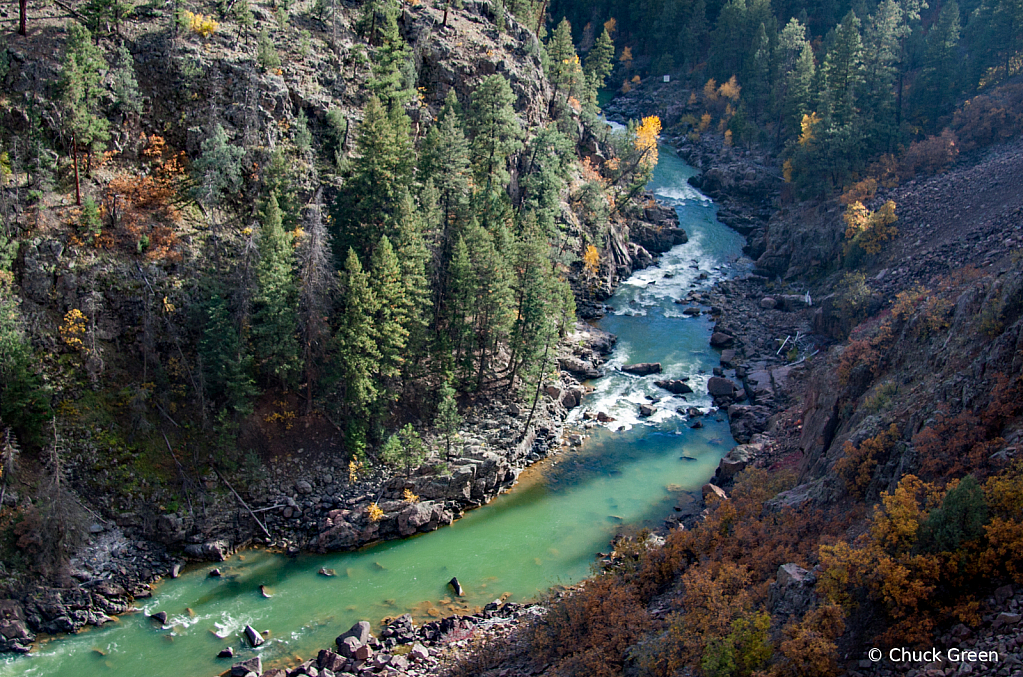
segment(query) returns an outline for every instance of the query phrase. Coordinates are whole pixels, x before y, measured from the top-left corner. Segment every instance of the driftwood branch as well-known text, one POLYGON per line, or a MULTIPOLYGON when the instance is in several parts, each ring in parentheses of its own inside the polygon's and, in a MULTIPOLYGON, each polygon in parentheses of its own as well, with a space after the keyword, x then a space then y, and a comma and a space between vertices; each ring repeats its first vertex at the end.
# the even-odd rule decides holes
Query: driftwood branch
POLYGON ((247 510, 254 520, 268 538, 272 541, 272 537, 267 528, 252 509, 237 492, 219 470, 213 461, 212 457, 210 457, 211 466, 217 475, 229 489, 233 494, 239 503, 247 510))

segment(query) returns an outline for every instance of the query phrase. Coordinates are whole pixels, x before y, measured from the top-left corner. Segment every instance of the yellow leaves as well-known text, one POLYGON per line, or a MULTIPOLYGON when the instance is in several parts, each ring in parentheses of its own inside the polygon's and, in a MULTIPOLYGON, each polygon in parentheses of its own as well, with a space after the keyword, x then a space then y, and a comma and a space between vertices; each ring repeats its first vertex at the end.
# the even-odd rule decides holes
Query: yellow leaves
POLYGON ((353 484, 358 481, 359 473, 362 466, 361 462, 354 458, 350 460, 348 468, 348 479, 350 484, 353 484))
POLYGON ((783 179, 785 183, 792 183, 793 175, 793 164, 791 159, 786 159, 783 164, 783 179))
POLYGON ((622 94, 626 94, 632 91, 632 87, 627 80, 624 80, 622 86, 620 90, 622 94))
POLYGON ((718 89, 716 80, 714 78, 710 78, 705 84, 703 88, 703 93, 704 101, 709 103, 716 101, 718 97, 717 90, 718 89))
POLYGON ((708 130, 712 121, 712 115, 708 112, 706 112, 701 116, 698 131, 702 133, 708 130))
POLYGON ((733 147, 733 135, 731 130, 726 130, 724 134, 724 138, 723 142, 725 147, 733 147))
POLYGON ((65 345, 75 350, 84 351, 85 345, 82 339, 85 337, 88 318, 78 309, 72 309, 66 313, 63 319, 63 323, 59 329, 60 336, 65 345))
POLYGON ((846 224, 845 236, 847 241, 857 243, 869 254, 879 254, 885 243, 893 240, 898 233, 898 229, 894 225, 898 219, 895 213, 896 204, 889 199, 881 208, 874 212, 869 211, 861 202, 856 201, 848 205, 843 218, 846 224))
POLYGON ((212 34, 217 31, 220 24, 211 17, 208 17, 200 13, 198 14, 185 10, 183 15, 188 25, 190 31, 204 38, 208 38, 212 34))
POLYGON ((271 424, 283 423, 286 430, 290 430, 296 418, 295 412, 288 409, 286 401, 275 401, 274 405, 280 409, 280 411, 273 411, 263 417, 264 422, 271 424))
POLYGON ((865 440, 855 447, 851 442, 847 441, 843 448, 844 456, 836 463, 835 468, 836 473, 843 478, 849 491, 854 494, 862 496, 872 478, 874 469, 878 463, 880 457, 887 456, 901 436, 896 426, 892 424, 888 430, 865 440))
POLYGON ((371 522, 376 522, 383 518, 384 512, 375 501, 367 507, 367 516, 371 522))
POLYGON ((607 30, 608 35, 613 37, 613 35, 616 29, 616 19, 612 17, 607 21, 603 25, 606 32, 607 30))
POLYGON ((876 193, 877 187, 877 180, 873 178, 867 178, 854 184, 846 189, 840 198, 840 202, 846 206, 854 202, 861 202, 872 199, 876 193))
POLYGON ((803 115, 801 122, 801 133, 798 141, 799 145, 804 146, 814 140, 814 133, 816 125, 820 123, 822 119, 815 111, 811 113, 803 115))
POLYGON ((627 46, 623 48, 623 49, 621 54, 618 61, 627 67, 631 66, 633 59, 631 47, 627 46))
POLYGON ((167 296, 164 296, 162 302, 163 310, 165 314, 169 315, 176 311, 176 306, 171 302, 167 296))
POLYGON ((661 129, 661 122, 659 117, 655 116, 649 116, 642 119, 640 126, 636 130, 636 137, 634 141, 634 147, 643 154, 642 158, 640 162, 645 168, 652 169, 658 162, 657 139, 661 129))
POLYGON ((737 102, 740 96, 741 86, 738 84, 736 76, 732 75, 729 80, 721 85, 717 90, 717 94, 734 102, 737 102))
MULTIPOLYGON (((910 551, 916 543, 918 530, 925 515, 922 510, 920 502, 929 492, 933 492, 933 486, 912 475, 905 475, 899 483, 894 493, 882 493, 883 509, 875 513, 870 531, 872 539, 881 547, 895 553, 904 553, 910 551)), ((888 435, 894 433, 890 429, 888 435)))
POLYGON ((639 75, 634 75, 632 79, 631 78, 631 83, 637 85, 641 83, 641 79, 639 75))
POLYGON ((596 247, 591 244, 587 248, 583 255, 584 271, 590 275, 596 275, 599 269, 600 261, 600 254, 596 247))
POLYGON ((419 501, 419 496, 413 493, 411 489, 405 488, 403 494, 403 500, 406 502, 411 504, 419 501))

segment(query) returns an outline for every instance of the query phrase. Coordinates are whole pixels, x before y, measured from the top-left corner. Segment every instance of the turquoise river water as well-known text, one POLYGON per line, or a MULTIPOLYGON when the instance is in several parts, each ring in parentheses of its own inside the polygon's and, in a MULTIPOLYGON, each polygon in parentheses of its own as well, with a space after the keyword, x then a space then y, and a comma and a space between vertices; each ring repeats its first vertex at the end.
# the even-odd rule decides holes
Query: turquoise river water
POLYGON ((587 576, 595 557, 618 531, 657 525, 688 492, 698 491, 733 444, 727 423, 709 415, 702 429, 694 430, 674 411, 682 404, 710 409, 705 383, 719 356, 708 345, 711 323, 706 316, 687 318, 673 301, 694 286, 705 287, 737 270, 742 238, 716 221, 716 207, 685 182, 694 171, 664 147, 650 188, 677 209, 691 241, 662 256, 659 266, 641 271, 622 285, 609 304, 615 308, 599 325, 620 337, 606 376, 592 383, 595 389, 573 416, 579 425, 582 408, 610 413, 616 422, 589 430, 584 445, 524 472, 516 488, 444 529, 407 539, 377 544, 355 552, 293 558, 257 550, 242 552, 220 565, 224 577, 207 578, 211 565, 191 567, 180 578, 158 584, 151 599, 138 601, 139 613, 129 613, 102 628, 41 642, 31 654, 0 662, 0 677, 55 675, 79 677, 210 677, 227 669, 232 661, 216 660, 217 652, 231 644, 241 659, 253 655, 240 634, 246 623, 271 634, 259 651, 266 665, 314 655, 318 649, 332 646, 334 637, 362 618, 377 625, 381 619, 411 612, 421 619, 448 614, 505 596, 516 602, 534 599, 552 586, 573 583, 587 576), (685 403, 652 385, 657 378, 689 376, 696 391, 685 403), (667 376, 634 377, 612 369, 619 364, 661 361, 667 376), (640 420, 636 411, 648 395, 662 398, 653 417, 640 420), (466 597, 453 601, 445 583, 456 575, 465 589, 466 597), (162 628, 144 614, 167 611, 168 623, 162 628), (320 567, 335 568, 339 576, 327 579, 316 573, 320 567), (265 585, 273 597, 261 596, 258 586, 265 585), (709 274, 709 280, 697 280, 701 270, 709 274))

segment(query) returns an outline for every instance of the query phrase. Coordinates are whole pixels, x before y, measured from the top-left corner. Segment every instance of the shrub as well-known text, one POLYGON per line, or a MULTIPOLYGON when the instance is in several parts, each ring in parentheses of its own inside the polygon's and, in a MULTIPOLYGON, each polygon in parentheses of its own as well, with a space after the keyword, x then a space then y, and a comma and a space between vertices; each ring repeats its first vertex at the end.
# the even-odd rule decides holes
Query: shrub
POLYGON ((873 471, 881 460, 887 458, 901 437, 894 422, 888 429, 871 438, 866 439, 857 446, 848 441, 843 446, 844 455, 835 465, 836 474, 844 480, 847 490, 852 494, 862 497, 873 476, 873 471))
POLYGON ((912 143, 902 156, 899 167, 899 174, 902 179, 911 178, 921 171, 927 174, 934 174, 955 161, 959 152, 958 140, 954 132, 947 129, 939 136, 929 136, 925 140, 912 143))
POLYGON ((182 11, 183 22, 191 32, 206 38, 216 32, 220 24, 211 17, 206 16, 201 13, 197 14, 187 10, 182 11))

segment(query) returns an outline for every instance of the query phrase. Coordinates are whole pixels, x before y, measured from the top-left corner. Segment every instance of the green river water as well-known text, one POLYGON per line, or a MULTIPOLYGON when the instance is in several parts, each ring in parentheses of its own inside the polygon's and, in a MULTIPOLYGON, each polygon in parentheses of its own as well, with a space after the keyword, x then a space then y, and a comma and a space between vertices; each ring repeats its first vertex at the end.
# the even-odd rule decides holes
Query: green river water
POLYGON ((660 266, 636 273, 609 302, 616 310, 599 324, 620 337, 606 377, 593 382, 594 391, 573 415, 577 424, 583 408, 610 413, 618 421, 592 430, 584 445, 524 472, 514 490, 437 532, 375 545, 356 552, 292 558, 256 550, 244 552, 219 565, 223 578, 207 578, 211 564, 187 569, 180 578, 158 584, 151 599, 138 601, 140 612, 166 611, 170 619, 164 628, 139 613, 127 614, 103 628, 41 642, 31 654, 0 662, 0 675, 58 675, 72 677, 210 677, 227 669, 233 661, 215 659, 218 650, 232 645, 241 659, 254 655, 239 634, 246 623, 272 634, 260 651, 265 665, 313 655, 358 620, 369 619, 376 627, 381 618, 411 612, 421 619, 487 603, 505 594, 513 601, 531 600, 553 585, 574 583, 587 575, 596 555, 618 531, 659 524, 686 492, 697 492, 733 444, 727 423, 709 415, 702 429, 692 430, 674 410, 680 405, 710 407, 704 383, 719 357, 708 345, 711 323, 707 317, 686 318, 672 301, 698 283, 702 288, 736 271, 742 239, 715 220, 716 207, 685 182, 694 171, 664 147, 650 188, 677 209, 691 241, 662 256, 660 266), (696 391, 685 403, 652 385, 655 379, 689 376, 696 391), (617 364, 661 361, 667 376, 635 377, 613 370, 617 364), (636 411, 648 394, 662 398, 653 417, 640 421, 636 411), (467 593, 454 607, 446 583, 456 575, 467 593), (335 568, 337 578, 317 576, 319 567, 335 568), (265 585, 273 597, 262 598, 258 586, 265 585), (710 273, 710 280, 696 281, 700 270, 710 273))

